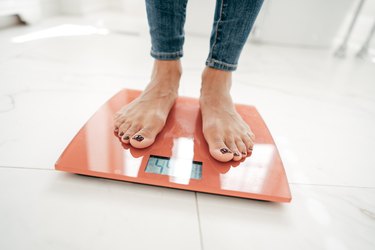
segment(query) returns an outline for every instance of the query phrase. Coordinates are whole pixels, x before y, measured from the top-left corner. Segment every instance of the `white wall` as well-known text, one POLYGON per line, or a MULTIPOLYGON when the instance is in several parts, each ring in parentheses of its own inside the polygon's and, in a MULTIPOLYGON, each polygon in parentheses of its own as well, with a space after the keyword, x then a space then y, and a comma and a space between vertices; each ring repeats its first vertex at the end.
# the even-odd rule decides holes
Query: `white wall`
MULTIPOLYGON (((59 0, 0 0, 0 17, 3 16, 15 15, 16 14, 20 15, 25 21, 34 22, 42 18, 43 18, 55 15, 59 13, 59 0)), ((4 21, 10 18, 5 18, 1 21, 4 21)))
MULTIPOLYGON (((266 0, 255 25, 255 31, 252 35, 253 41, 276 44, 323 47, 331 47, 341 41, 346 31, 355 8, 359 0, 266 0)), ((1 16, 19 13, 27 21, 33 22, 39 19, 55 15, 85 15, 98 11, 109 10, 120 12, 127 16, 146 20, 145 0, 0 0, 0 22, 1 16)), ((212 0, 188 0, 187 18, 185 28, 187 35, 193 35, 209 37, 212 26, 213 15, 216 1, 212 0)), ((375 17, 375 0, 367 0, 350 39, 351 44, 358 46, 364 41, 375 17)))
MULTIPOLYGON (((333 47, 341 41, 347 29, 350 20, 359 0, 265 0, 264 4, 257 20, 254 26, 251 40, 259 42, 281 45, 296 46, 325 47, 333 47)), ((216 1, 212 0, 188 0, 187 18, 185 28, 187 35, 196 35, 205 37, 209 37, 211 31, 215 5, 216 1)), ((361 44, 365 38, 368 32, 375 14, 375 0, 367 0, 356 25, 350 40, 354 44, 361 44)), ((144 0, 114 0, 113 5, 118 10, 122 10, 127 15, 146 18, 144 0)))
MULTIPOLYGON (((367 0, 364 5, 362 11, 359 16, 353 31, 350 37, 350 46, 357 49, 361 46, 367 37, 373 24, 375 21, 375 0, 367 0)), ((349 21, 352 17, 353 16, 349 14, 347 17, 346 21, 345 30, 346 31, 349 21)), ((344 35, 343 31, 338 38, 339 41, 341 41, 344 35)), ((373 37, 372 42, 372 47, 375 48, 375 37, 373 37)), ((357 0, 355 4, 359 4, 357 0)))
POLYGON ((87 14, 93 12, 107 9, 111 6, 114 1, 112 0, 57 0, 59 1, 60 13, 64 14, 77 15, 87 14))
POLYGON ((276 44, 301 46, 324 47, 330 47, 338 34, 348 12, 352 11, 352 5, 355 0, 269 0, 264 2, 262 17, 258 23, 258 32, 257 41, 262 42, 276 44))

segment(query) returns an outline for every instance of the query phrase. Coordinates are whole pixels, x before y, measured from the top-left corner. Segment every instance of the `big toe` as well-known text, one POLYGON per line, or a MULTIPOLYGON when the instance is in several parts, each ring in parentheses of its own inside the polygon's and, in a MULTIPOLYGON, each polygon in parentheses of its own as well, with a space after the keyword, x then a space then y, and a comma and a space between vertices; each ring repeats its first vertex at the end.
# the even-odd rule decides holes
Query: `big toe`
POLYGON ((219 161, 223 162, 227 162, 232 160, 234 156, 233 155, 232 151, 230 151, 226 146, 218 148, 210 149, 210 153, 213 158, 219 161))
POLYGON ((214 140, 207 140, 207 141, 209 145, 209 150, 212 157, 217 160, 223 162, 227 162, 233 159, 234 155, 233 153, 227 146, 222 139, 218 140, 212 139, 214 140))
POLYGON ((157 132, 154 130, 146 128, 144 128, 142 129, 136 133, 134 135, 130 140, 130 143, 133 147, 138 148, 145 148, 151 146, 154 142, 157 135, 157 132))

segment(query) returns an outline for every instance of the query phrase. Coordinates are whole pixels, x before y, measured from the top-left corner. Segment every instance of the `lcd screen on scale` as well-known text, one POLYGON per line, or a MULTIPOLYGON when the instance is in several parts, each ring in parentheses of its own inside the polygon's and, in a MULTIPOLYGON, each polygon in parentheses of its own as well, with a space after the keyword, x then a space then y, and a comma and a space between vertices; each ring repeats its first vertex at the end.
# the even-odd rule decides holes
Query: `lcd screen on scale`
POLYGON ((172 176, 181 175, 181 173, 186 172, 177 170, 184 168, 188 170, 191 168, 190 179, 201 179, 202 173, 202 162, 192 161, 186 162, 182 159, 178 159, 176 160, 165 157, 150 155, 149 159, 146 166, 145 172, 149 173, 165 175, 172 176), (189 169, 189 167, 185 168, 186 164, 192 165, 189 169))

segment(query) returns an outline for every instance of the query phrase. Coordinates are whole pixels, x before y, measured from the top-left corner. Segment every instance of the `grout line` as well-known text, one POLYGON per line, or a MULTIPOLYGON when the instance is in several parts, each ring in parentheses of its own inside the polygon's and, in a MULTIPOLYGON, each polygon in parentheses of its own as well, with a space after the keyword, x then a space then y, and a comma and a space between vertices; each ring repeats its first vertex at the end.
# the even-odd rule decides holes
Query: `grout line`
POLYGON ((0 168, 4 168, 17 169, 21 169, 36 170, 52 171, 55 171, 55 169, 38 168, 32 167, 28 167, 12 166, 1 166, 0 164, 0 168))
POLYGON ((197 192, 195 192, 196 207, 197 215, 199 229, 199 233, 200 239, 201 250, 204 250, 203 242, 203 238, 201 224, 200 216, 199 211, 198 200, 197 196, 197 192))

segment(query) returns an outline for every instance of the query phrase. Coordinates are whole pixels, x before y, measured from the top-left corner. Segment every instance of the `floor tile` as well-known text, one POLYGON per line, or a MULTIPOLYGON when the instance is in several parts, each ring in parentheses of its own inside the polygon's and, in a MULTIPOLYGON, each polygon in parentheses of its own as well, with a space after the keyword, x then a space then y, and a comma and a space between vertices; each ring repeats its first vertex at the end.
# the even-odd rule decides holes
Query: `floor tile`
POLYGON ((375 223, 374 219, 375 203, 374 197, 375 189, 358 188, 326 187, 298 185, 292 185, 292 190, 294 194, 294 200, 289 204, 281 204, 202 194, 198 194, 198 202, 203 244, 203 248, 207 250, 213 249, 217 250, 236 249, 320 249, 374 249, 375 245, 375 223))
POLYGON ((3 102, 7 102, 8 110, 0 113, 0 129, 7 132, 0 134, 0 166, 27 167, 53 169, 57 159, 73 137, 77 133, 80 128, 90 117, 112 94, 111 92, 89 92, 54 90, 43 89, 22 92, 9 96, 3 102))
POLYGON ((0 168, 0 230, 1 236, 0 249, 128 249, 200 249, 199 228, 196 210, 195 196, 193 192, 182 191, 102 179, 47 170, 36 170, 0 168))

